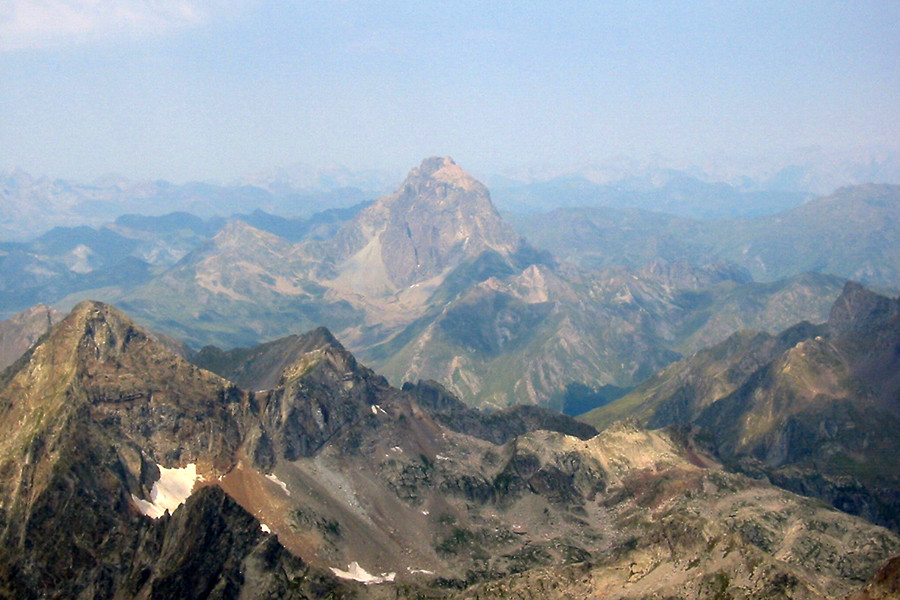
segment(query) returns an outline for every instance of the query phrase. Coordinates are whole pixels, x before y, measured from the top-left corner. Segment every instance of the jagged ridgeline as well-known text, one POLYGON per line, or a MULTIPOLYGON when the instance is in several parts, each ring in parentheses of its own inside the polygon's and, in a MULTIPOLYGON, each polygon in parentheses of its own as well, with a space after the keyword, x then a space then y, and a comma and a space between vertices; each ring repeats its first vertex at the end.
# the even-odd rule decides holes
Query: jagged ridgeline
POLYGON ((844 281, 828 275, 808 274, 765 284, 754 283, 743 269, 711 260, 702 266, 655 260, 639 268, 616 267, 597 272, 564 264, 523 240, 497 212, 486 187, 448 158, 430 158, 411 171, 396 192, 361 208, 325 238, 292 240, 235 220, 150 281, 122 293, 114 302, 143 322, 198 347, 206 347, 206 358, 223 353, 325 326, 353 352, 396 385, 421 379, 436 380, 470 405, 498 408, 521 403, 572 409, 567 390, 580 389, 588 396, 603 387, 629 389, 667 364, 745 327, 775 332, 801 319, 824 320, 844 281))
POLYGON ((848 283, 832 308, 829 320, 822 324, 800 323, 776 335, 744 331, 717 345, 667 367, 622 399, 583 415, 582 420, 601 428, 626 415, 652 428, 674 425, 695 427, 710 448, 733 469, 764 477, 790 490, 821 498, 838 508, 900 531, 900 475, 896 444, 900 430, 900 301, 876 294, 855 283, 848 283))
POLYGON ((89 301, 78 306, 2 375, 0 394, 0 596, 12 598, 474 598, 523 597, 840 598, 864 588, 872 595, 888 590, 900 541, 893 532, 741 474, 729 473, 702 447, 673 430, 646 431, 625 423, 601 432, 544 409, 512 409, 489 415, 468 408, 438 383, 422 382, 398 389, 360 363, 323 328, 274 346, 251 349, 242 357, 216 356, 217 364, 249 389, 185 361, 115 308, 89 301))

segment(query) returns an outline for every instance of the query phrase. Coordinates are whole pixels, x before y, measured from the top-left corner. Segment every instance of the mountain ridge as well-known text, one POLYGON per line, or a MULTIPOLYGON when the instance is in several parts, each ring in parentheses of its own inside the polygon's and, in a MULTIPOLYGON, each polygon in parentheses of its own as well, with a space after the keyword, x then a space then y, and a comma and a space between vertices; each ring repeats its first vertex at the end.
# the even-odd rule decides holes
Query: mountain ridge
POLYGON ((638 266, 654 258, 698 264, 727 261, 747 269, 757 281, 769 282, 808 271, 815 271, 888 288, 900 286, 900 256, 895 250, 900 239, 900 185, 864 184, 840 188, 828 195, 815 198, 784 212, 750 218, 706 221, 644 211, 603 208, 560 209, 551 213, 517 220, 517 227, 527 239, 564 259, 586 267, 598 267, 622 264, 638 266))
POLYGON ((302 590, 303 595, 375 598, 390 596, 467 598, 519 577, 554 578, 562 596, 581 585, 566 573, 590 573, 586 584, 597 593, 615 586, 634 596, 665 592, 711 599, 721 590, 711 584, 724 576, 746 582, 750 598, 771 597, 774 589, 787 595, 844 594, 859 589, 883 561, 900 552, 897 535, 755 480, 723 471, 705 451, 672 432, 645 431, 628 424, 581 437, 540 429, 548 420, 518 421, 497 415, 510 437, 492 442, 440 425, 438 411, 457 419, 471 411, 430 383, 402 391, 359 363, 324 330, 311 332, 294 360, 270 356, 283 369, 274 389, 250 394, 168 352, 116 308, 85 301, 22 358, 0 390, 0 430, 5 434, 30 423, 23 439, 3 435, 0 458, 0 590, 19 597, 90 595, 97 598, 189 596, 215 598, 302 590), (153 492, 175 471, 188 473, 197 489, 185 491, 184 504, 154 519, 139 500, 158 502, 153 492), (364 572, 383 583, 367 586, 340 578, 364 572), (839 546, 848 552, 839 571, 831 559, 839 546), (651 574, 659 567, 673 578, 663 582, 651 574))
POLYGON ((891 527, 900 528, 900 475, 889 457, 893 451, 888 440, 900 425, 898 361, 896 350, 900 341, 900 300, 880 296, 851 281, 834 304, 829 321, 818 326, 803 322, 777 335, 743 333, 667 368, 621 399, 584 416, 583 420, 601 429, 616 418, 629 415, 652 427, 695 426, 721 459, 737 470, 764 476, 788 489, 819 497, 841 509, 891 527))

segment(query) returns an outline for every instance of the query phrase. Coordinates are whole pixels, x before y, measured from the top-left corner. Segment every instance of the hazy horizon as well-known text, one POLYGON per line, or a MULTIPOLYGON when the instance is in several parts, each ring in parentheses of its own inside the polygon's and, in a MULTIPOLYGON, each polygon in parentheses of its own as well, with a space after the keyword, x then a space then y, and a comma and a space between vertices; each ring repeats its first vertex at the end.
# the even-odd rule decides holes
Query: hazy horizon
POLYGON ((242 0, 97 3, 71 0, 13 0, 0 9, 0 71, 5 75, 0 97, 0 171, 21 168, 33 174, 89 181, 113 172, 131 179, 226 180, 300 163, 319 169, 331 165, 401 174, 429 155, 448 155, 476 174, 575 168, 625 156, 635 161, 704 166, 774 161, 800 151, 847 154, 900 147, 900 39, 900 5, 890 2, 786 4, 749 2, 695 4, 623 3, 517 4, 365 2, 280 3, 242 0))

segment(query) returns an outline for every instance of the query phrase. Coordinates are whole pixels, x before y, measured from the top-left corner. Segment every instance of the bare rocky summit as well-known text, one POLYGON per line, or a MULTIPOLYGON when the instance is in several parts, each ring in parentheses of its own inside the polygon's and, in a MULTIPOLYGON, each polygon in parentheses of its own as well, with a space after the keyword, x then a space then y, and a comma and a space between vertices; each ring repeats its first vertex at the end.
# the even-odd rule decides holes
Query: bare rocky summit
POLYGON ((399 288, 407 287, 434 277, 487 250, 508 254, 515 253, 524 242, 502 219, 491 201, 487 188, 463 170, 449 157, 433 157, 424 160, 418 168, 413 169, 395 194, 380 199, 364 210, 335 237, 332 244, 339 249, 338 260, 367 262, 369 271, 383 271, 390 283, 399 288))

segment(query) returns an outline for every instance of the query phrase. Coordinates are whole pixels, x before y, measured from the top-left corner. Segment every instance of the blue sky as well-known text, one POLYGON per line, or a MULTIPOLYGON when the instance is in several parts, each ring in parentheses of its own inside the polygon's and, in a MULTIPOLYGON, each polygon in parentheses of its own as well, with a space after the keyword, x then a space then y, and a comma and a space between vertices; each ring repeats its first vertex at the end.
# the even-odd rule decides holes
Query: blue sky
POLYGON ((0 170, 21 167, 33 173, 86 180, 107 173, 175 180, 223 179, 296 162, 403 171, 430 154, 450 154, 464 167, 483 172, 525 165, 576 165, 622 154, 640 158, 656 154, 697 163, 714 156, 782 153, 808 145, 837 150, 900 145, 900 2, 879 2, 408 2, 339 0, 311 2, 270 2, 247 0, 1 0, 0 15, 0 170))

